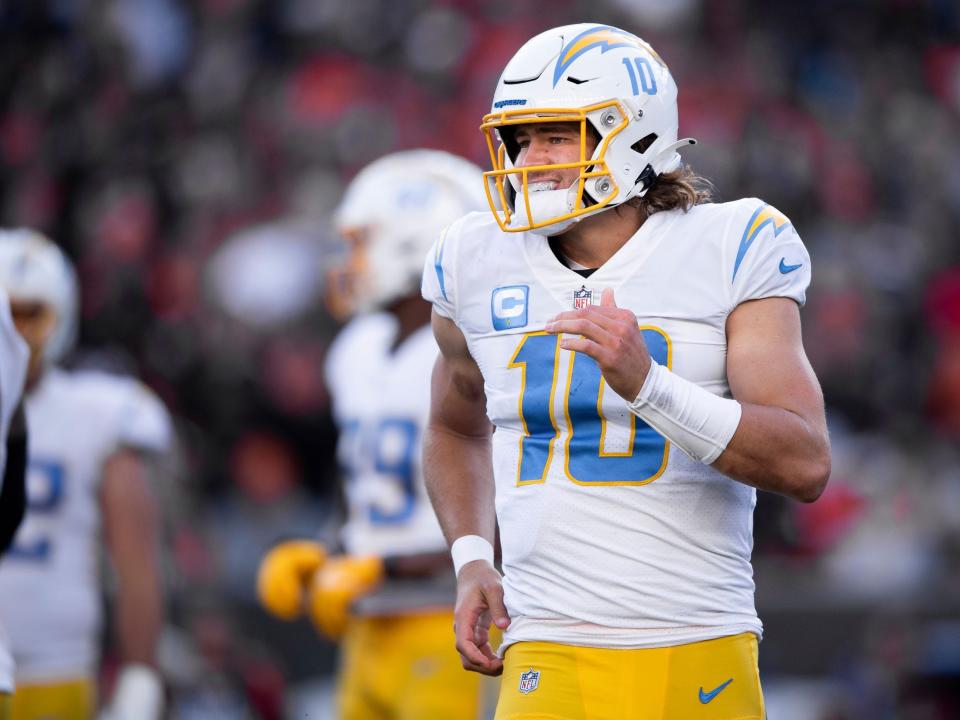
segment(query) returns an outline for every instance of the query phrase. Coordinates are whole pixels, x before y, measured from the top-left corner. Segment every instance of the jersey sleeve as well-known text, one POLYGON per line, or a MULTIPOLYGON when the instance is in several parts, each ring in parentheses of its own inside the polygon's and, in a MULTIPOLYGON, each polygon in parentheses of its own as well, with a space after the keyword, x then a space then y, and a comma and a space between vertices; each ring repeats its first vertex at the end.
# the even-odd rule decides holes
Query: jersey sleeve
POLYGON ((454 270, 455 239, 457 223, 444 229, 431 248, 425 260, 421 291, 425 300, 432 303, 435 311, 442 316, 451 319, 456 320, 456 282, 454 270))
POLYGON ((776 208, 756 198, 742 203, 739 211, 729 227, 729 281, 731 285, 731 309, 745 301, 770 297, 788 297, 802 306, 811 277, 811 263, 809 254, 790 220, 776 208))
POLYGON ((153 453, 164 453, 171 447, 173 435, 172 424, 169 414, 160 400, 145 386, 138 382, 131 381, 119 409, 117 440, 118 447, 126 447, 153 453))

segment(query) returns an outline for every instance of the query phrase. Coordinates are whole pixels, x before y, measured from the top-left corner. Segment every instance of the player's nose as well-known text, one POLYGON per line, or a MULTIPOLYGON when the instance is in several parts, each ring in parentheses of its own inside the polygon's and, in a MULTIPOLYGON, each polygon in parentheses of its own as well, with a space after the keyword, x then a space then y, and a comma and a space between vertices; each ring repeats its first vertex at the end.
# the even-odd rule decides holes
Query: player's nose
POLYGON ((549 164, 549 144, 539 138, 535 137, 531 139, 521 160, 521 166, 527 167, 546 164, 549 164))

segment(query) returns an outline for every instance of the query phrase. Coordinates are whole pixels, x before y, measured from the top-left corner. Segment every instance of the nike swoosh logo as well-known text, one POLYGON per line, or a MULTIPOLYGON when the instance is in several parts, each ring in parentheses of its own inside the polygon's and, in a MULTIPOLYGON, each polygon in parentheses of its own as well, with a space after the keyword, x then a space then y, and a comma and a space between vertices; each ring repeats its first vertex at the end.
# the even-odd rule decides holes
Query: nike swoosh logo
POLYGON ((705 693, 702 687, 699 690, 699 699, 702 704, 707 704, 713 700, 718 695, 733 681, 733 677, 728 680, 709 692, 705 693))
POLYGON ((802 263, 794 265, 787 265, 785 262, 785 258, 781 258, 779 266, 779 270, 781 274, 787 274, 796 270, 802 267, 802 263))

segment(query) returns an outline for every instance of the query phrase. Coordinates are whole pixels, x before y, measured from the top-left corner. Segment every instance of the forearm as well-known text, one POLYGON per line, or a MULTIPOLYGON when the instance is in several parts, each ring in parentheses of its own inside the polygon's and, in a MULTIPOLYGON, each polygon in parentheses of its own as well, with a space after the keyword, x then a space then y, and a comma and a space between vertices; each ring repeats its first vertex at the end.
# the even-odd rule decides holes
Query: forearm
POLYGON ((783 406, 719 397, 704 388, 653 363, 639 394, 630 409, 689 456, 711 466, 731 478, 761 489, 780 493, 801 501, 813 501, 820 495, 829 475, 830 462, 829 447, 822 410, 816 408, 817 402, 799 402, 794 398, 785 399, 792 404, 808 406, 804 414, 783 406))
POLYGON ((425 435, 423 465, 427 489, 448 544, 465 535, 478 535, 493 544, 496 524, 494 499, 495 493, 489 436, 467 436, 432 422, 425 435))
POLYGON ((782 408, 741 402, 741 419, 736 431, 725 450, 712 465, 718 471, 734 479, 762 490, 779 493, 798 500, 810 502, 818 498, 826 483, 830 468, 830 447, 826 434, 797 414, 782 408))
POLYGON ((161 589, 158 573, 152 568, 141 568, 134 577, 122 578, 118 591, 115 623, 121 659, 123 663, 156 666, 156 650, 163 622, 164 612, 161 589))
POLYGON ((163 598, 160 574, 160 509, 150 489, 145 466, 137 452, 122 449, 112 455, 105 465, 101 493, 101 499, 105 537, 117 579, 117 587, 114 626, 121 659, 125 663, 155 665, 156 646, 163 621, 163 598))

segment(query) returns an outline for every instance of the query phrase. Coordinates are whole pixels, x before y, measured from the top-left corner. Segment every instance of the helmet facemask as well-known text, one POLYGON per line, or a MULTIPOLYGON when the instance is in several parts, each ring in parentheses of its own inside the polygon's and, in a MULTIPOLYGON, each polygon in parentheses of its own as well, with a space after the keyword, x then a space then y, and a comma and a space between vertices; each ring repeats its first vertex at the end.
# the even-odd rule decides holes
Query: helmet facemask
POLYGON ((508 110, 484 116, 481 129, 485 136, 493 170, 484 173, 488 201, 502 230, 509 232, 521 232, 550 227, 552 234, 558 234, 582 218, 603 210, 621 191, 608 167, 606 155, 610 142, 628 126, 627 111, 620 102, 613 100, 581 108, 567 109, 508 110), (576 161, 543 165, 515 166, 520 147, 512 139, 519 125, 534 124, 572 123, 579 128, 579 156, 576 161), (577 167, 578 176, 569 187, 552 190, 531 190, 530 174, 577 167), (588 143, 591 133, 598 139, 592 153, 588 154, 588 143))

